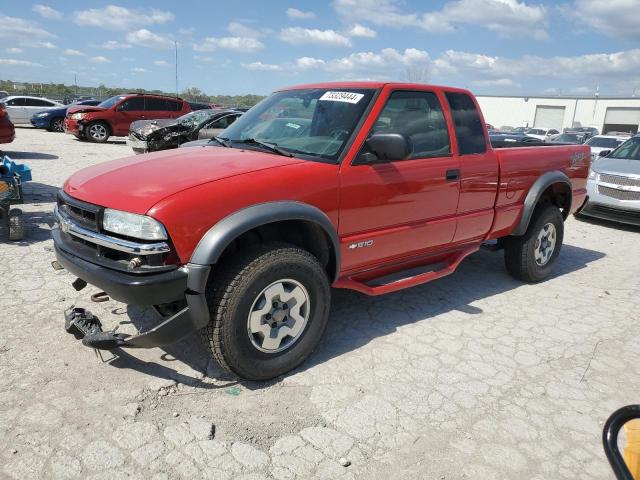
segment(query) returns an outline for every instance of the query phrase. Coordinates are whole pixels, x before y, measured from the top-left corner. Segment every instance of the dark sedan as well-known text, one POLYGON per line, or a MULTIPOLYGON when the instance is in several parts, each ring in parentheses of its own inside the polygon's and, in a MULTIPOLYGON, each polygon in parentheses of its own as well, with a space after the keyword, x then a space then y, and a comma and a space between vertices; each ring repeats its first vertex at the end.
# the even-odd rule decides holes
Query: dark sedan
POLYGON ((188 113, 176 119, 141 120, 133 122, 130 127, 130 131, 127 143, 135 153, 143 153, 176 148, 186 142, 201 139, 209 139, 215 136, 234 122, 243 113, 235 110, 217 110, 207 109, 188 113))
POLYGON ((33 115, 31 119, 31 123, 34 127, 47 129, 48 131, 63 132, 64 120, 68 108, 74 106, 95 106, 101 103, 97 100, 82 100, 67 106, 59 108, 47 110, 33 115))

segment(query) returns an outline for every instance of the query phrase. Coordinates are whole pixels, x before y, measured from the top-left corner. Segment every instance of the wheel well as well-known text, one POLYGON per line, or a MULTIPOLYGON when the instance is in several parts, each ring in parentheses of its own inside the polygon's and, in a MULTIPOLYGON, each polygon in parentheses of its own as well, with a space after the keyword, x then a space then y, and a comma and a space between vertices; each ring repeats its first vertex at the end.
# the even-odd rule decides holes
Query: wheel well
POLYGON ((561 210, 563 218, 566 220, 570 212, 572 199, 570 186, 563 182, 556 182, 546 188, 540 196, 536 205, 537 206, 550 203, 556 206, 561 210))
POLYGON ((302 220, 287 220, 264 224, 249 230, 233 240, 224 250, 219 259, 221 261, 240 250, 259 243, 279 241, 293 244, 308 251, 316 257, 325 270, 330 280, 334 280, 336 273, 336 255, 331 240, 322 228, 314 222, 302 220))

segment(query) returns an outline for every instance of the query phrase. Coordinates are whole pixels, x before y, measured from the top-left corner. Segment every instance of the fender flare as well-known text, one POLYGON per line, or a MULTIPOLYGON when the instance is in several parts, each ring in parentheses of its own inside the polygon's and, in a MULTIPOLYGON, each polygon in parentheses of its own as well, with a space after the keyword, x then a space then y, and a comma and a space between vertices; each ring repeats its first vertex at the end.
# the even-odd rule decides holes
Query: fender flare
POLYGON ((554 184, 559 183, 565 184, 568 188, 569 194, 569 204, 562 216, 566 219, 571 208, 572 198, 572 185, 568 176, 564 173, 560 171, 549 171, 540 176, 532 185, 525 199, 521 218, 517 226, 510 235, 518 236, 525 235, 534 210, 541 196, 548 187, 554 184))
POLYGON ((293 201, 275 201, 254 205, 232 213, 215 224, 209 229, 199 242, 191 256, 189 264, 212 265, 216 263, 228 245, 235 239, 244 233, 254 228, 279 221, 296 220, 310 221, 318 225, 327 235, 334 250, 336 278, 340 268, 340 246, 337 232, 331 221, 323 211, 309 204, 293 201))

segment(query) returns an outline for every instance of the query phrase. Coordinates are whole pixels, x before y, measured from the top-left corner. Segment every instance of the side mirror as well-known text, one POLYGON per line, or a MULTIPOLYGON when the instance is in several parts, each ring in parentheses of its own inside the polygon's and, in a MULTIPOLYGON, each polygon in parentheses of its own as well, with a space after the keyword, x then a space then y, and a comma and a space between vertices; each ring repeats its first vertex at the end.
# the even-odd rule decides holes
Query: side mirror
POLYGON ((608 156, 611 152, 613 150, 603 150, 598 153, 598 157, 604 157, 608 156))
POLYGON ((120 104, 115 107, 116 112, 117 111, 123 111, 124 109, 124 104, 120 104))
POLYGON ((380 163, 398 160, 403 160, 409 157, 413 149, 411 141, 406 135, 395 133, 375 133, 365 141, 368 152, 363 155, 363 163, 380 163))

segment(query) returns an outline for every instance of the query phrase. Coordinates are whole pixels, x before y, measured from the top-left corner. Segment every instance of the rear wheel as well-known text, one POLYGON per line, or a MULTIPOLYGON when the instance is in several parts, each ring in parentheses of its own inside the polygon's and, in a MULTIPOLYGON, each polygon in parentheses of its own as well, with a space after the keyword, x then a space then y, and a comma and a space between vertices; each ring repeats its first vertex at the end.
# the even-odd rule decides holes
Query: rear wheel
POLYGON ((49 131, 58 132, 63 132, 64 128, 64 119, 62 118, 54 118, 50 123, 49 131))
POLYGON ((92 142, 98 143, 102 143, 106 142, 109 137, 111 133, 110 128, 106 123, 102 122, 92 122, 87 125, 85 129, 85 135, 88 140, 92 142))
POLYGON ((208 287, 207 296, 211 317, 211 323, 202 330, 202 334, 213 357, 227 370, 236 375, 249 380, 264 380, 273 378, 294 368, 304 361, 317 346, 327 324, 330 302, 329 282, 326 273, 316 258, 306 251, 290 245, 274 243, 256 247, 228 261, 216 272, 208 287))
POLYGON ((542 204, 537 207, 532 217, 526 233, 520 237, 510 237, 505 239, 505 259, 506 267, 510 274, 519 279, 529 282, 537 282, 546 278, 552 271, 557 261, 563 243, 563 218, 559 209, 551 204, 542 204))

